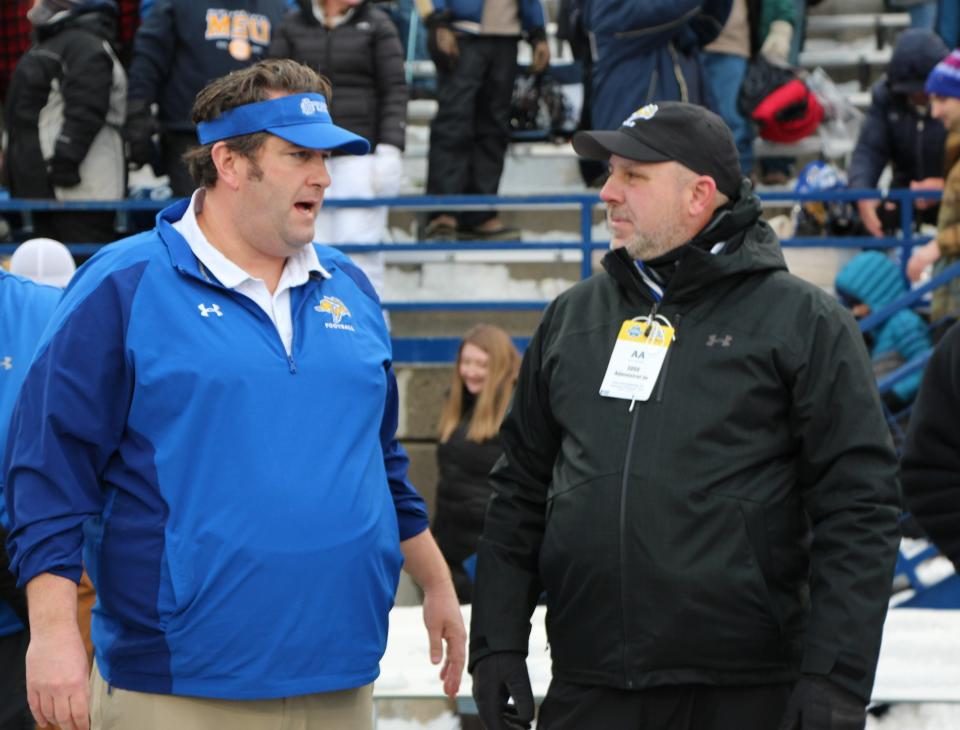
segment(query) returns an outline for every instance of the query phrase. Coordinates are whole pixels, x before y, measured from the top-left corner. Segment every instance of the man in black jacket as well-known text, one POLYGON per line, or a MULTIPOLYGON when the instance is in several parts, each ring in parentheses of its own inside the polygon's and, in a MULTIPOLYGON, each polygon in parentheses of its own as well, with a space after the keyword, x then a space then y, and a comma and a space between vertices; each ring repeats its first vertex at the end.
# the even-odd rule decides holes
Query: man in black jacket
POLYGON ((955 425, 960 406, 960 327, 953 326, 941 339, 925 369, 922 382, 911 417, 902 459, 902 476, 905 500, 910 511, 935 544, 956 566, 960 566, 960 530, 958 520, 960 512, 960 433, 955 425))
POLYGON ((899 492, 895 458, 862 340, 853 320, 829 295, 787 273, 778 241, 760 217, 760 204, 741 177, 733 137, 717 115, 693 104, 663 102, 638 109, 615 131, 578 133, 573 146, 581 156, 609 160, 610 176, 602 191, 614 248, 603 260, 606 272, 578 284, 549 305, 525 355, 514 399, 500 435, 505 454, 491 473, 494 487, 480 544, 472 620, 470 665, 478 708, 488 730, 522 726, 533 717, 533 704, 525 664, 530 614, 544 590, 554 675, 537 723, 542 730, 662 728, 672 730, 860 730, 872 687, 898 541, 899 492))

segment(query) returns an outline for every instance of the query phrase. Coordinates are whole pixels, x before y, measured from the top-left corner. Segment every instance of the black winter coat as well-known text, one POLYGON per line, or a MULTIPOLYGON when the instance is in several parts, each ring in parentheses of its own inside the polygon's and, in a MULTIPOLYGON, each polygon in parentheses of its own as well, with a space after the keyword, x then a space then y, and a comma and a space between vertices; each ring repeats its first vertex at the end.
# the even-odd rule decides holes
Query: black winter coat
POLYGON ((885 76, 873 86, 871 104, 861 129, 848 171, 849 186, 853 188, 875 188, 885 166, 890 163, 893 169, 892 188, 905 188, 912 181, 945 176, 944 163, 945 131, 941 122, 932 118, 928 109, 922 113, 901 93, 894 93, 893 88, 922 86, 922 82, 933 68, 949 51, 935 34, 911 29, 902 34, 898 40, 885 76))
POLYGON ((604 257, 606 271, 574 286, 550 304, 525 354, 514 398, 500 434, 504 454, 491 475, 494 488, 480 544, 472 618, 470 665, 494 651, 526 651, 530 617, 541 590, 547 591, 547 630, 556 679, 632 690, 668 684, 746 685, 792 681, 801 672, 826 676, 864 699, 870 696, 899 538, 897 465, 864 345, 853 318, 823 291, 787 273, 777 239, 765 223, 752 223, 735 251, 714 255, 688 245, 658 309, 678 330, 649 402, 602 398, 598 392, 622 322, 651 312, 654 302, 623 249, 604 257))
POLYGON ((5 173, 12 195, 26 198, 53 198, 54 190, 47 177, 47 162, 41 148, 41 125, 51 124, 52 115, 44 115, 56 90, 62 99, 63 122, 54 147, 54 157, 79 165, 86 157, 93 141, 105 124, 111 105, 115 58, 105 49, 105 43, 113 44, 116 33, 115 8, 92 6, 55 22, 40 26, 35 31, 35 43, 20 59, 12 76, 5 104, 5 128, 9 137, 6 155, 5 173))
POLYGON ((291 58, 315 69, 331 82, 333 90, 330 111, 336 124, 368 139, 373 147, 381 143, 404 149, 406 110, 408 93, 405 81, 403 49, 395 26, 387 14, 366 0, 355 7, 347 21, 331 29, 321 24, 313 15, 311 0, 298 0, 302 10, 287 16, 277 30, 269 50, 269 57, 291 58))
POLYGON ((931 117, 929 110, 922 114, 902 95, 892 93, 885 79, 881 79, 873 87, 871 104, 857 140, 848 172, 849 186, 853 188, 875 188, 885 166, 890 163, 893 170, 890 188, 907 188, 911 181, 944 176, 944 153, 946 133, 941 122, 931 117))
POLYGON ((960 327, 954 325, 938 345, 926 366, 921 386, 913 408, 902 460, 902 480, 907 507, 935 544, 955 565, 960 566, 960 431, 957 421, 960 410, 960 327))
POLYGON ((469 603, 472 592, 462 564, 464 560, 477 552, 477 546, 483 528, 484 516, 492 491, 489 476, 492 468, 502 453, 498 437, 479 443, 465 439, 470 417, 469 411, 449 439, 437 446, 438 479, 435 516, 432 527, 432 532, 454 576, 455 585, 461 602, 469 603))

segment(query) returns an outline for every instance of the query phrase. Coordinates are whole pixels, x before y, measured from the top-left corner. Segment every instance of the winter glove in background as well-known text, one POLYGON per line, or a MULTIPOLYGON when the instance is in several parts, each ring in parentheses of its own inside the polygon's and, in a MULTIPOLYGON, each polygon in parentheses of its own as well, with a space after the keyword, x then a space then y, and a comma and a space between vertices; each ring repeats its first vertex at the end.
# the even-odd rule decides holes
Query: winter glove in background
POLYGON ((11 606, 18 617, 25 626, 28 622, 25 592, 16 586, 16 580, 9 570, 9 558, 5 546, 7 532, 0 525, 0 600, 4 600, 11 606))
POLYGON ((69 188, 74 187, 80 184, 81 180, 78 163, 54 156, 47 163, 47 172, 49 181, 54 187, 69 188))
POLYGON ((402 153, 396 146, 381 143, 376 146, 373 157, 373 190, 379 196, 395 196, 399 194, 403 174, 402 153))
POLYGON ((459 58, 459 49, 456 35, 450 24, 450 17, 448 13, 435 11, 428 16, 425 22, 428 29, 428 35, 427 44, 428 52, 436 67, 438 72, 449 73, 455 69, 459 58))
POLYGON ((819 676, 804 675, 797 682, 788 701, 786 712, 778 730, 864 730, 866 717, 865 704, 860 698, 827 679, 819 676))
POLYGON ((529 69, 530 75, 538 75, 547 69, 550 61, 550 50, 546 39, 545 30, 542 28, 538 28, 531 32, 528 39, 532 48, 532 59, 529 69))
POLYGON ((759 53, 771 62, 778 65, 788 65, 788 59, 793 33, 793 27, 789 22, 782 20, 773 20, 759 53))
POLYGON ((477 661, 471 673, 473 680, 473 694, 480 718, 486 730, 527 730, 533 721, 535 706, 525 656, 519 652, 496 652, 477 661), (514 705, 507 705, 508 697, 513 697, 514 705))
POLYGON ((151 112, 149 102, 143 99, 128 99, 127 116, 124 128, 124 135, 127 145, 127 158, 137 169, 153 161, 155 157, 155 149, 152 138, 154 134, 158 132, 158 126, 151 112))

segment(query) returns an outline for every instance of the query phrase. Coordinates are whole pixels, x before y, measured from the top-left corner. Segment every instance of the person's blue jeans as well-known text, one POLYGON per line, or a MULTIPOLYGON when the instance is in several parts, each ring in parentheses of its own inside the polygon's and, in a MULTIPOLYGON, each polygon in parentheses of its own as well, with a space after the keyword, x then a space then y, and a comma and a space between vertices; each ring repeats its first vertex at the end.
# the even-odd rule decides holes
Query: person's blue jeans
POLYGON ((754 163, 753 146, 753 132, 752 123, 741 115, 737 107, 737 98, 747 70, 747 58, 723 53, 707 52, 702 55, 706 79, 717 105, 718 113, 732 131, 739 155, 742 174, 747 176, 752 172, 754 163))

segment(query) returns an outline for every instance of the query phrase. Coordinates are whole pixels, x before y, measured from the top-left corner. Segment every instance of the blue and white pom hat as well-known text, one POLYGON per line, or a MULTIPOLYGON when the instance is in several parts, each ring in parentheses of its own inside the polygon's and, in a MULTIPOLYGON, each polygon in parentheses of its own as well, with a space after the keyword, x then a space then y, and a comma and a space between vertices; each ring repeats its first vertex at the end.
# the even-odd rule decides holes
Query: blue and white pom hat
POLYGON ((934 67, 927 79, 925 89, 927 93, 950 97, 960 97, 960 49, 955 49, 944 59, 934 67))
POLYGON ((242 105, 225 112, 218 118, 197 124, 198 142, 205 144, 258 132, 267 132, 299 146, 313 149, 342 151, 349 154, 362 155, 369 152, 370 144, 366 139, 334 124, 330 115, 325 97, 316 93, 303 93, 242 105))

